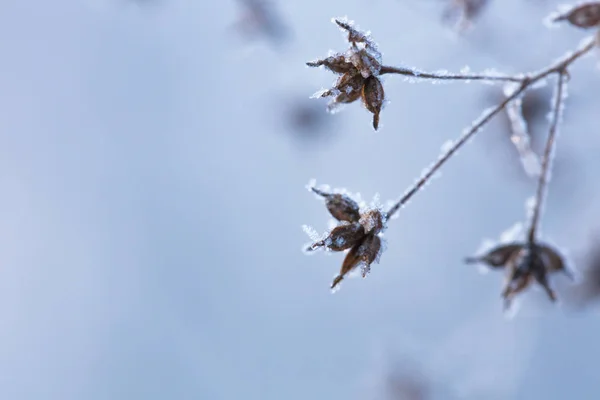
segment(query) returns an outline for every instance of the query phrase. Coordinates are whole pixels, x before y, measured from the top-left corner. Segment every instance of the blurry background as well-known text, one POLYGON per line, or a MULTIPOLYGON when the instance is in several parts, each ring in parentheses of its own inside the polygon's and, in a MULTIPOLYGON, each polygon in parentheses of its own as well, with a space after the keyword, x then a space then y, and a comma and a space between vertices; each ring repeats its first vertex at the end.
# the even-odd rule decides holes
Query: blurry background
MULTIPOLYGON (((509 73, 541 68, 577 45, 586 34, 573 28, 546 29, 542 19, 557 6, 554 1, 490 0, 467 31, 458 32, 443 16, 450 1, 372 0, 280 1, 263 13, 248 1, 133 0, 4 1, 0 6, 1 99, 0 124, 0 399, 261 399, 596 399, 600 390, 598 333, 600 326, 593 287, 582 297, 560 276, 553 281, 564 302, 553 307, 541 291, 531 290, 522 295, 520 312, 511 320, 502 315, 501 273, 482 274, 461 260, 476 251, 484 238, 493 238, 525 217, 525 200, 533 194, 535 182, 525 176, 504 120, 500 117, 447 164, 440 177, 419 194, 386 230, 387 249, 366 279, 349 279, 334 296, 328 288, 344 256, 304 255, 300 248, 310 240, 300 228, 305 223, 322 232, 327 229, 328 211, 304 188, 310 179, 358 192, 368 201, 378 192, 383 202, 396 199, 438 155, 443 142, 457 137, 483 109, 497 102, 499 87, 477 84, 411 84, 396 76, 384 76, 388 104, 382 113, 380 132, 371 130, 371 115, 357 103, 332 116, 325 113, 325 103, 307 97, 335 80, 330 72, 305 67, 304 62, 347 49, 344 37, 329 19, 347 15, 379 43, 386 64, 457 71, 468 64, 474 72, 490 68, 509 73)), ((543 220, 543 236, 568 251, 581 270, 597 240, 598 200, 600 77, 597 54, 573 65, 569 97, 543 220)), ((531 127, 535 149, 543 147, 550 87, 532 95, 531 127)))

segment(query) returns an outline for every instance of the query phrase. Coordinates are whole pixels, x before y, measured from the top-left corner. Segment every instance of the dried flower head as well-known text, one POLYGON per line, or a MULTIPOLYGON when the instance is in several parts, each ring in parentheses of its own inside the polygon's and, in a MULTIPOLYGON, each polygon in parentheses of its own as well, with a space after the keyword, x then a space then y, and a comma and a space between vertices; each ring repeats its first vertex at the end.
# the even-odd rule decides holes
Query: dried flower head
POLYGON ((376 131, 379 125, 379 115, 384 102, 384 91, 379 76, 381 69, 381 54, 378 50, 376 44, 371 40, 370 35, 359 31, 353 27, 351 22, 341 19, 332 20, 347 34, 347 39, 350 44, 349 49, 344 53, 339 53, 320 60, 313 61, 305 63, 311 67, 323 67, 336 74, 340 75, 331 89, 322 91, 316 94, 315 97, 333 97, 328 106, 329 111, 334 111, 339 105, 353 102, 361 98, 365 106, 373 115, 373 126, 376 131))
POLYGON ((568 21, 572 25, 577 27, 586 29, 600 26, 600 2, 597 1, 593 2, 588 2, 575 6, 568 11, 559 15, 554 18, 554 22, 563 21, 568 21))
POLYGON ((343 262, 339 273, 332 282, 331 289, 335 288, 344 278, 350 272, 360 266, 363 279, 369 273, 371 264, 378 261, 382 248, 382 241, 379 235, 385 228, 386 216, 377 208, 368 209, 361 213, 358 204, 346 194, 336 193, 329 193, 311 186, 312 191, 325 199, 326 206, 332 216, 338 220, 339 224, 326 235, 324 239, 315 241, 306 250, 311 251, 321 248, 336 252, 349 250, 343 262))
POLYGON ((548 274, 555 272, 561 272, 573 279, 572 273, 566 267, 562 257, 557 250, 546 244, 528 243, 521 243, 515 242, 495 247, 483 255, 465 258, 466 263, 482 263, 494 269, 505 268, 506 280, 502 296, 505 300, 505 306, 509 306, 513 298, 519 293, 529 287, 531 283, 535 281, 542 286, 552 301, 556 301, 556 296, 548 281, 548 274))

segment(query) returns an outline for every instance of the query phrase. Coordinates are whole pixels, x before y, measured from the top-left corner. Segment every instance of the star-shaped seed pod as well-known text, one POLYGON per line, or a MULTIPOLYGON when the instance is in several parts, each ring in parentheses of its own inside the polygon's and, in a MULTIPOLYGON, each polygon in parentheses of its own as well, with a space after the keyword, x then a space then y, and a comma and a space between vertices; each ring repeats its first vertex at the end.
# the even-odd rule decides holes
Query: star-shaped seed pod
POLYGON ((502 295, 505 301, 505 307, 509 307, 512 300, 516 295, 529 287, 534 281, 543 287, 548 296, 552 301, 556 301, 556 295, 549 283, 548 277, 551 273, 560 272, 573 279, 573 274, 565 265, 562 257, 557 250, 547 244, 513 242, 493 248, 483 255, 465 258, 465 263, 482 263, 494 269, 505 269, 506 280, 502 295))
POLYGON ((306 250, 311 251, 323 248, 329 251, 337 252, 349 250, 343 262, 339 273, 332 282, 331 289, 335 288, 344 278, 350 272, 360 266, 363 279, 369 273, 371 264, 378 261, 382 248, 382 241, 379 234, 385 229, 386 217, 382 211, 376 208, 370 209, 361 213, 359 205, 347 195, 339 193, 330 193, 311 187, 312 191, 325 199, 326 206, 331 215, 340 223, 328 233, 324 239, 316 241, 309 246, 306 250))
POLYGON ((332 20, 348 35, 347 39, 351 47, 343 54, 339 53, 320 60, 313 61, 305 63, 311 67, 323 67, 340 76, 336 81, 331 89, 322 91, 314 95, 314 97, 332 97, 327 109, 332 112, 342 104, 351 103, 361 98, 365 107, 373 114, 373 126, 376 131, 379 125, 379 117, 385 98, 384 89, 379 77, 381 66, 381 54, 378 50, 376 44, 370 39, 369 35, 355 29, 350 22, 340 19, 332 20))

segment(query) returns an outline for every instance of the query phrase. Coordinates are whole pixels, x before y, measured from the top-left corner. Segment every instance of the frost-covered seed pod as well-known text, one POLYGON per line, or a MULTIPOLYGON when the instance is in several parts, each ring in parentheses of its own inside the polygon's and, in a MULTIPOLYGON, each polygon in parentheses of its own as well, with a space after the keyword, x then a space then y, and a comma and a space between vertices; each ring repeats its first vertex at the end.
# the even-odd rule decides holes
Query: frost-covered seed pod
POLYGON ((358 255, 361 261, 363 266, 362 273, 363 279, 370 271, 370 265, 374 262, 378 260, 380 254, 381 248, 381 240, 378 235, 373 234, 369 234, 360 245, 358 251, 358 255))
POLYGON ((384 224, 384 217, 379 209, 373 209, 364 213, 360 218, 360 222, 363 226, 367 234, 373 234, 375 235, 383 230, 384 224))
POLYGON ((324 246, 333 251, 342 251, 353 247, 361 242, 365 235, 364 227, 358 223, 353 223, 349 224, 343 224, 338 226, 333 229, 325 240, 318 242, 313 245, 313 248, 324 246))
POLYGON ((365 106, 373 115, 373 126, 376 131, 378 129, 379 121, 379 116, 381 109, 383 105, 384 97, 384 91, 383 86, 378 78, 371 76, 365 80, 362 92, 362 99, 365 106))
POLYGON ((347 62, 345 56, 342 54, 337 54, 339 55, 327 57, 326 59, 305 63, 311 67, 316 67, 323 66, 329 70, 335 73, 342 74, 349 72, 355 69, 352 63, 347 62))

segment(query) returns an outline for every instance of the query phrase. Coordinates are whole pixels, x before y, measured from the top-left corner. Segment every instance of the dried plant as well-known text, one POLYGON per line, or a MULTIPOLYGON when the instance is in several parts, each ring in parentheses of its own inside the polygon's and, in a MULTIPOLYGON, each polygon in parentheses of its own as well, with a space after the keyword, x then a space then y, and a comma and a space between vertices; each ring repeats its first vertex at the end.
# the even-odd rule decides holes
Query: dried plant
POLYGON ((325 238, 317 240, 308 247, 306 251, 313 251, 319 248, 324 248, 331 251, 337 252, 349 250, 343 262, 339 275, 335 277, 331 286, 332 290, 342 281, 347 274, 358 267, 361 267, 363 278, 369 273, 371 264, 378 261, 382 245, 380 235, 385 228, 386 216, 381 210, 375 207, 361 211, 358 203, 346 194, 340 193, 329 193, 313 187, 309 187, 312 191, 323 198, 330 213, 339 223, 325 238))
MULTIPOLYGON (((377 129, 381 107, 384 97, 380 76, 384 74, 398 74, 416 80, 483 81, 493 83, 504 83, 504 99, 494 107, 488 109, 464 131, 405 193, 397 202, 386 211, 380 210, 374 211, 376 224, 369 231, 362 221, 365 214, 359 213, 357 203, 346 195, 327 193, 315 188, 310 189, 326 199, 328 210, 341 223, 323 239, 312 244, 310 250, 325 248, 332 251, 348 251, 339 276, 334 281, 332 287, 336 286, 347 273, 361 263, 367 271, 371 264, 379 256, 380 247, 376 239, 384 229, 386 223, 412 198, 461 147, 497 115, 504 111, 512 115, 515 124, 522 122, 522 98, 526 92, 543 86, 550 77, 556 78, 547 139, 539 168, 529 171, 537 180, 537 187, 532 207, 532 215, 525 240, 496 248, 487 254, 469 258, 468 262, 483 262, 496 269, 505 268, 506 282, 502 295, 507 307, 515 296, 535 282, 541 285, 553 301, 557 297, 548 280, 550 274, 559 270, 569 275, 561 254, 554 248, 542 242, 538 236, 541 214, 552 164, 556 136, 567 95, 567 83, 570 78, 569 66, 599 46, 598 34, 583 41, 579 48, 538 71, 511 76, 487 73, 479 74, 459 74, 424 72, 409 68, 387 66, 382 64, 381 54, 369 34, 359 31, 350 21, 343 19, 332 19, 346 33, 350 48, 344 53, 333 54, 328 58, 307 63, 310 67, 323 67, 340 76, 331 89, 322 92, 318 95, 332 97, 330 109, 340 103, 350 103, 362 97, 373 117, 373 127, 377 129)), ((600 26, 600 17, 595 17, 600 1, 574 7, 570 10, 551 16, 554 21, 568 21, 574 26, 587 28, 600 26)), ((527 125, 523 124, 513 134, 520 138, 515 143, 520 153, 529 156, 529 152, 523 151, 522 142, 528 140, 527 125)))

